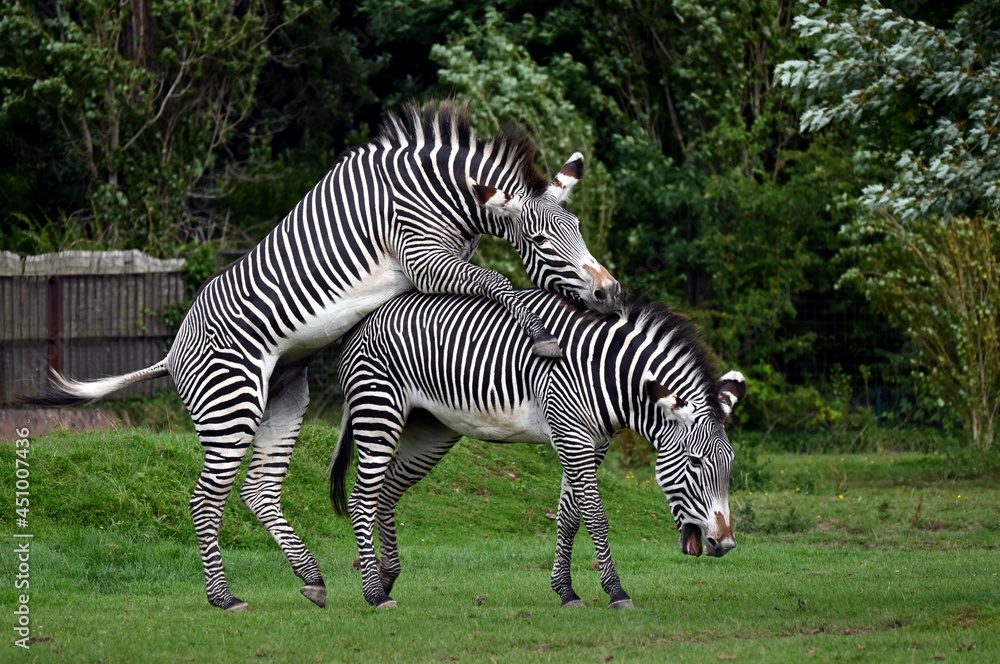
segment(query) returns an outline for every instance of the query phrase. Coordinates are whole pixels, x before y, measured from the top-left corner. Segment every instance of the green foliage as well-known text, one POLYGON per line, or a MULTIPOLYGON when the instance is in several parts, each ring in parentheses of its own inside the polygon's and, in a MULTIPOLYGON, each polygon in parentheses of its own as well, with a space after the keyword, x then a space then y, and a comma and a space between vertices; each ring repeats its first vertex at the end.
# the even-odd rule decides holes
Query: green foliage
POLYGON ((695 315, 708 329, 713 345, 721 354, 724 362, 753 363, 772 361, 780 357, 790 360, 809 349, 813 336, 807 334, 785 339, 781 333, 782 324, 796 315, 792 297, 809 287, 804 274, 819 260, 808 245, 809 229, 803 227, 811 212, 799 209, 803 200, 795 196, 794 188, 762 184, 740 177, 722 177, 712 182, 703 209, 702 232, 695 245, 701 255, 704 268, 711 276, 714 297, 695 315))
MULTIPOLYGON (((684 0, 638 3, 584 0, 546 5, 513 0, 477 5, 446 0, 387 0, 217 3, 63 1, 37 4, 0 0, 0 248, 25 254, 73 248, 142 248, 161 255, 188 255, 193 247, 254 245, 322 177, 342 148, 368 140, 386 112, 409 100, 450 95, 469 99, 477 132, 488 136, 508 118, 527 125, 539 149, 539 166, 550 176, 577 149, 586 155, 588 173, 571 202, 593 252, 632 291, 683 310, 701 325, 724 366, 753 374, 750 398, 739 417, 743 427, 780 435, 795 427, 841 448, 879 443, 871 411, 859 406, 861 385, 895 394, 882 422, 951 426, 950 403, 930 381, 912 382, 910 359, 928 358, 882 316, 856 304, 870 284, 840 274, 868 259, 839 252, 863 235, 863 246, 880 244, 878 235, 864 235, 872 205, 905 222, 922 209, 975 220, 996 218, 998 95, 996 13, 986 0, 961 3, 960 11, 931 3, 896 2, 893 7, 909 19, 870 3, 861 8, 840 2, 812 6, 787 0, 684 0), (855 398, 849 405, 835 399, 831 369, 838 362, 855 398)), ((502 241, 486 238, 475 260, 529 286, 516 253, 502 241)), ((192 288, 208 274, 197 256, 189 258, 192 288)), ((313 401, 325 405, 337 396, 332 389, 313 401)), ((183 307, 168 314, 178 324, 183 307)))
POLYGON ((1000 252, 995 215, 1000 211, 1000 145, 990 139, 1000 124, 1000 51, 994 34, 997 16, 985 2, 971 2, 957 14, 954 29, 946 30, 906 18, 871 1, 858 10, 834 11, 813 6, 795 21, 800 34, 820 40, 813 60, 787 60, 776 69, 780 80, 806 101, 802 128, 816 130, 834 122, 851 122, 882 151, 871 156, 877 160, 895 159, 892 182, 867 186, 858 200, 870 210, 844 226, 844 236, 852 243, 843 254, 855 262, 840 282, 854 286, 910 338, 918 350, 914 370, 929 395, 953 410, 967 427, 973 442, 981 451, 994 443, 1000 406, 1000 252))
POLYGON ((761 461, 760 456, 763 440, 756 437, 748 437, 736 434, 730 437, 734 452, 734 459, 730 476, 730 490, 757 491, 769 486, 772 480, 772 475, 766 461, 761 461))
POLYGON ((608 240, 618 277, 632 289, 685 310, 706 329, 711 344, 728 368, 768 364, 780 372, 799 371, 804 358, 813 372, 826 373, 814 347, 824 329, 795 324, 799 297, 832 309, 838 303, 832 294, 839 273, 830 260, 838 245, 837 231, 851 211, 835 203, 860 177, 852 160, 849 136, 832 132, 806 141, 795 132, 795 116, 784 91, 775 89, 772 64, 798 51, 788 20, 793 2, 758 2, 751 11, 742 2, 676 2, 668 9, 661 4, 583 2, 562 6, 534 23, 538 30, 518 33, 526 41, 534 36, 551 49, 565 48, 590 71, 588 79, 603 93, 598 97, 581 85, 567 89, 574 104, 598 119, 603 155, 615 183, 615 218, 608 240), (614 110, 607 111, 605 99, 617 100, 614 110))
POLYGON ((611 164, 617 202, 615 222, 609 235, 609 242, 614 248, 614 263, 622 269, 617 276, 633 291, 676 303, 681 303, 693 268, 701 264, 696 244, 699 224, 693 213, 705 191, 704 177, 695 169, 677 166, 650 137, 637 132, 616 137, 608 152, 608 159, 611 164))
POLYGON ((180 253, 186 259, 182 269, 186 276, 186 297, 181 304, 164 307, 160 315, 163 321, 173 330, 178 330, 197 293, 207 280, 216 273, 215 245, 209 244, 193 243, 180 247, 180 253))
POLYGON ((843 418, 844 412, 838 410, 825 398, 816 385, 793 386, 769 364, 759 364, 750 368, 745 374, 752 391, 752 397, 747 400, 746 407, 737 417, 747 425, 757 429, 763 429, 769 432, 777 427, 790 430, 814 429, 828 426, 843 418))
POLYGON ((19 212, 11 212, 11 221, 17 224, 10 229, 10 234, 5 243, 7 250, 23 254, 56 252, 86 247, 88 242, 84 234, 85 228, 69 219, 60 210, 58 219, 45 218, 44 223, 19 212))
POLYGON ((342 146, 333 149, 333 136, 319 136, 315 138, 308 131, 301 148, 287 150, 259 168, 254 177, 235 183, 231 191, 219 201, 220 205, 232 219, 237 220, 239 224, 227 229, 226 244, 239 247, 248 247, 278 224, 331 168, 342 146))
POLYGON ((875 307, 906 332, 918 349, 915 372, 934 398, 940 399, 964 421, 972 440, 980 450, 990 447, 995 439, 1000 399, 1000 225, 996 218, 911 218, 907 223, 889 214, 877 214, 849 227, 846 232, 856 244, 849 252, 859 264, 844 275, 845 282, 852 282, 867 295, 875 307))
POLYGON ((208 244, 193 244, 185 247, 185 262, 183 268, 186 278, 189 297, 193 297, 206 281, 215 274, 216 268, 214 247, 208 244))
POLYGON ((993 1, 977 0, 966 5, 956 14, 954 30, 941 29, 903 16, 871 0, 858 9, 831 10, 812 5, 794 21, 801 36, 818 38, 818 47, 812 60, 788 60, 777 67, 779 80, 807 102, 801 121, 803 130, 818 130, 833 122, 850 122, 885 151, 883 158, 895 160, 892 183, 871 185, 864 190, 861 201, 873 209, 883 210, 906 222, 925 215, 979 215, 1000 209, 1000 144, 991 138, 1000 126, 1000 44, 995 35, 1000 23, 993 1))
MULTIPOLYGON (((32 145, 18 136, 17 129, 27 126, 46 135, 57 160, 44 166, 53 180, 79 182, 83 195, 66 199, 68 222, 80 228, 88 246, 103 248, 140 248, 168 254, 176 241, 195 236, 203 241, 214 232, 206 202, 226 191, 232 178, 244 174, 259 157, 269 130, 265 125, 246 132, 245 125, 255 107, 259 77, 269 57, 267 8, 255 1, 238 8, 227 2, 198 4, 161 0, 150 5, 89 0, 31 5, 10 0, 0 4, 5 19, 0 23, 0 87, 3 91, 0 122, 18 151, 28 152, 32 145)), ((291 22, 308 10, 308 5, 285 3, 279 17, 291 22)))
POLYGON ((257 75, 267 56, 259 5, 237 18, 228 3, 204 4, 195 10, 185 3, 159 2, 148 15, 129 6, 97 0, 86 0, 37 10, 20 2, 4 2, 2 28, 4 101, 0 116, 7 121, 29 108, 39 113, 42 128, 58 137, 58 148, 69 168, 86 178, 88 209, 73 212, 89 226, 87 236, 98 246, 134 246, 163 250, 162 239, 179 235, 175 225, 182 219, 188 197, 212 170, 217 150, 226 143, 251 109, 257 75), (135 219, 145 220, 136 234, 135 219))
MULTIPOLYGON (((569 208, 580 217, 582 232, 595 258, 606 260, 606 237, 614 207, 614 191, 606 167, 593 156, 598 133, 592 120, 581 113, 567 100, 566 81, 580 78, 580 65, 567 56, 555 59, 548 67, 537 64, 526 49, 512 41, 505 31, 508 27, 501 15, 494 10, 488 10, 483 24, 467 22, 465 34, 452 40, 447 46, 435 45, 431 50, 431 58, 441 66, 437 76, 441 84, 472 100, 470 115, 477 132, 485 137, 494 134, 506 119, 518 120, 527 127, 538 150, 539 167, 548 176, 555 176, 569 156, 578 151, 584 154, 587 170, 586 178, 574 189, 574 198, 569 208)), ((605 103, 597 90, 592 90, 593 96, 605 103)))
POLYGON ((991 478, 995 481, 1000 480, 1000 451, 997 444, 987 449, 973 448, 965 444, 955 444, 948 446, 942 446, 946 455, 947 471, 943 474, 956 479, 991 478))
POLYGON ((654 448, 646 439, 630 430, 620 432, 613 445, 614 449, 614 457, 626 467, 631 468, 651 468, 654 460, 654 448))
POLYGON ((381 101, 372 87, 373 80, 381 76, 390 59, 388 52, 365 53, 358 41, 362 39, 351 4, 327 1, 309 3, 309 12, 289 23, 283 23, 269 38, 270 61, 261 72, 259 87, 261 91, 252 120, 256 128, 266 130, 269 153, 257 163, 251 177, 237 179, 218 203, 229 219, 224 240, 239 246, 251 246, 289 213, 302 198, 331 168, 338 154, 347 147, 368 142, 380 118, 381 101))

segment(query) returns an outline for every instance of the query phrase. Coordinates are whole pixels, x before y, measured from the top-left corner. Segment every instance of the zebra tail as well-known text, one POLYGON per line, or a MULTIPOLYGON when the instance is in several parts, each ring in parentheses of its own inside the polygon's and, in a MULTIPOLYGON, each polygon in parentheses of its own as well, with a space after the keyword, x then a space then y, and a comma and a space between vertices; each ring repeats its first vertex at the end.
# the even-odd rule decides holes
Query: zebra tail
POLYGON ((57 372, 51 371, 45 393, 39 396, 17 396, 18 401, 25 404, 48 406, 75 406, 91 404, 111 393, 136 382, 148 380, 168 375, 165 358, 152 366, 131 373, 89 381, 78 381, 66 378, 57 372))
POLYGON ((346 482, 346 475, 353 459, 355 444, 349 404, 344 412, 339 440, 331 463, 330 494, 331 503, 336 514, 343 516, 348 516, 346 482))

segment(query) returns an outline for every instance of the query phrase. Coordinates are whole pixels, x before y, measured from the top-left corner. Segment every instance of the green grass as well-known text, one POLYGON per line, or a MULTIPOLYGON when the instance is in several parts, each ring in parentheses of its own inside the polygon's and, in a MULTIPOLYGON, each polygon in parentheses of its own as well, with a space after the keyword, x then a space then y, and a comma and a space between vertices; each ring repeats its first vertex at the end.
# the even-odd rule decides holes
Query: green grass
MULTIPOLYGON (((574 567, 575 586, 590 608, 564 612, 548 586, 556 525, 545 513, 556 504, 560 473, 554 453, 544 447, 464 442, 403 500, 398 513, 404 570, 393 593, 400 608, 376 612, 362 599, 349 523, 331 515, 324 472, 337 437, 329 426, 308 426, 296 451, 285 492, 284 510, 318 559, 329 589, 328 609, 320 610, 298 594, 299 584, 278 548, 234 495, 227 509, 221 540, 231 587, 252 606, 248 613, 229 615, 208 606, 187 502, 201 463, 201 449, 191 434, 125 430, 108 434, 61 434, 31 441, 31 611, 33 644, 29 653, 6 645, 0 661, 77 662, 185 661, 322 662, 764 661, 1000 661, 1000 489, 991 481, 948 480, 947 462, 933 453, 777 455, 764 458, 770 482, 763 490, 734 490, 730 497, 740 546, 723 559, 682 557, 664 498, 647 468, 629 470, 612 460, 600 477, 616 562, 637 609, 625 612, 606 611, 589 537, 580 533, 574 567)), ((0 524, 4 540, 2 606, 14 607, 13 513, 0 524)), ((14 496, 13 445, 0 445, 0 495, 14 496)), ((12 607, 7 613, 8 643, 14 639, 12 607)))

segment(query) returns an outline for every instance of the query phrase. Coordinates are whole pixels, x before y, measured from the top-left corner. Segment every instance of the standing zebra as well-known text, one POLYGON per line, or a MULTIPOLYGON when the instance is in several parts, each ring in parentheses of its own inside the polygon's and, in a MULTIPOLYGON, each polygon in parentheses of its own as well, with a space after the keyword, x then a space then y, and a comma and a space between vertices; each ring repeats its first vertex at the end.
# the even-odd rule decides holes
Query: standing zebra
POLYGON ((557 295, 534 289, 522 296, 558 339, 566 355, 555 364, 534 358, 514 319, 495 303, 474 297, 406 294, 388 303, 366 319, 345 338, 339 372, 345 395, 345 410, 340 438, 331 467, 331 498, 338 514, 350 513, 359 549, 364 597, 376 607, 396 606, 389 593, 400 571, 394 515, 401 494, 426 475, 462 435, 500 442, 552 443, 564 469, 558 513, 558 535, 551 585, 566 606, 583 606, 569 578, 572 546, 582 516, 596 549, 603 587, 615 609, 633 606, 616 573, 607 539, 609 526, 598 492, 596 473, 616 432, 628 427, 650 440, 657 451, 655 472, 679 530, 682 553, 701 556, 703 535, 710 555, 721 556, 736 546, 729 515, 728 486, 733 451, 723 427, 737 401, 746 397, 747 385, 741 373, 731 371, 717 380, 692 323, 659 305, 626 307, 616 314, 597 315, 557 295), (356 444, 359 454, 358 476, 348 503, 344 480, 356 444), (376 560, 372 533, 377 520, 382 557, 376 560))
POLYGON ((232 593, 225 578, 218 539, 224 505, 242 461, 252 445, 252 460, 239 496, 285 551, 294 572, 306 583, 301 592, 320 607, 325 605, 326 589, 315 559, 283 516, 280 505, 281 488, 308 401, 306 367, 312 355, 333 342, 379 305, 408 290, 476 294, 495 300, 531 336, 535 355, 559 356, 559 346, 502 275, 469 264, 482 232, 504 237, 516 247, 531 278, 540 286, 577 298, 600 311, 612 308, 620 286, 589 253, 579 231, 579 220, 560 206, 583 173, 582 155, 575 154, 550 184, 534 168, 534 153, 524 133, 513 129, 489 141, 474 138, 464 106, 446 102, 437 107, 407 107, 401 115, 390 115, 377 140, 344 153, 329 173, 261 243, 228 269, 207 282, 191 306, 165 359, 144 370, 83 383, 54 375, 46 396, 24 399, 31 404, 70 405, 90 403, 133 382, 170 374, 192 418, 207 457, 190 503, 205 572, 208 602, 226 610, 245 610, 248 605, 232 593))

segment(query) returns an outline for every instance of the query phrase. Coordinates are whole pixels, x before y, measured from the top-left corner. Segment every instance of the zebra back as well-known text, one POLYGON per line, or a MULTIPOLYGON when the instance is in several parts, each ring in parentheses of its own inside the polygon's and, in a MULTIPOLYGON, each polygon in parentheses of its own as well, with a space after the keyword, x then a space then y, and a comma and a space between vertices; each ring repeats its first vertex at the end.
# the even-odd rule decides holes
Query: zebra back
POLYGON ((575 301, 536 288, 518 291, 519 298, 536 313, 564 349, 564 360, 556 361, 531 355, 529 339, 525 338, 508 312, 495 302, 470 296, 430 295, 413 292, 397 297, 366 318, 345 338, 340 369, 341 382, 346 391, 371 371, 386 371, 405 389, 419 391, 429 399, 461 408, 497 410, 516 406, 531 398, 553 398, 566 400, 558 407, 588 414, 588 424, 609 437, 622 428, 648 429, 653 425, 639 420, 650 397, 642 387, 649 371, 676 383, 685 401, 705 410, 714 419, 726 421, 721 402, 714 387, 717 371, 696 327, 686 317, 658 304, 627 304, 614 314, 597 314, 575 301))

